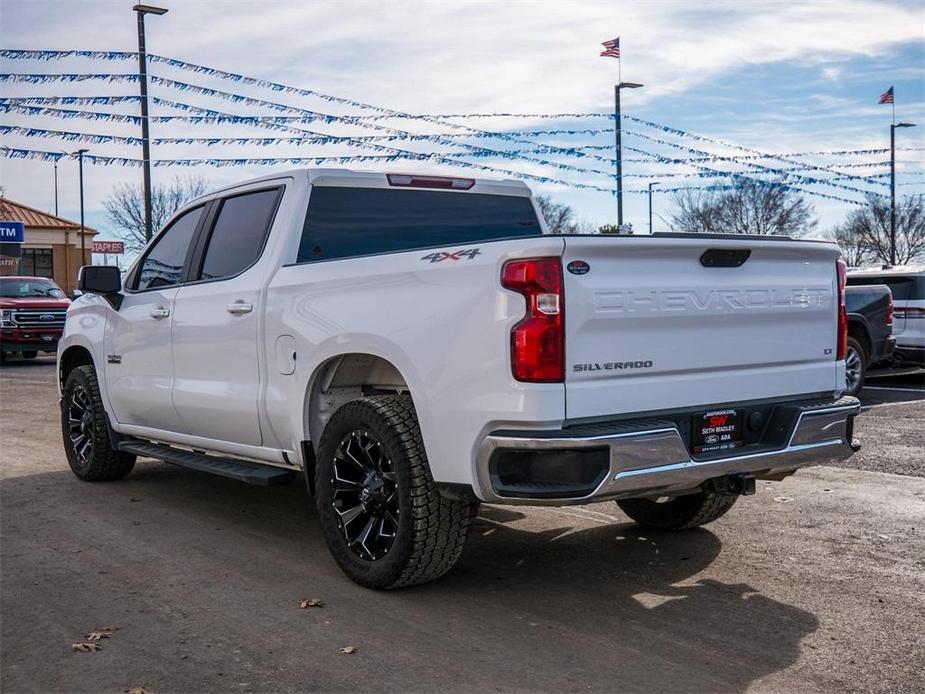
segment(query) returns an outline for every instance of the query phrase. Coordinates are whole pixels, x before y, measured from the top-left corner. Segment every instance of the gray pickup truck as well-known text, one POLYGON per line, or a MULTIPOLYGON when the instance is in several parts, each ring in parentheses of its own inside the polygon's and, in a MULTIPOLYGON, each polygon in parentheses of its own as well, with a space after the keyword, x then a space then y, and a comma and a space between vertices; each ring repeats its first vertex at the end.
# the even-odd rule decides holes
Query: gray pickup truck
POLYGON ((887 285, 869 285, 865 286, 847 286, 845 297, 849 325, 846 361, 846 395, 856 395, 862 389, 869 366, 886 363, 892 359, 895 345, 895 338, 892 333, 893 329, 893 304, 891 291, 887 285))

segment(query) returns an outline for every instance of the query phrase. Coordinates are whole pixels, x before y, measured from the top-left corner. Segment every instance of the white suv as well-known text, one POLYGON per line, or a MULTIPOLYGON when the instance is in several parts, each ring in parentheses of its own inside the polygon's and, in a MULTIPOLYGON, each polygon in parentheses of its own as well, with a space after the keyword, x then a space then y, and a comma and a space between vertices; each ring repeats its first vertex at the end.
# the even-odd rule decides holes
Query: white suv
POLYGON ((899 361, 925 364, 925 265, 907 265, 888 268, 875 268, 849 271, 847 281, 850 286, 873 285, 887 285, 892 292, 894 309, 893 333, 896 338, 895 356, 899 361))

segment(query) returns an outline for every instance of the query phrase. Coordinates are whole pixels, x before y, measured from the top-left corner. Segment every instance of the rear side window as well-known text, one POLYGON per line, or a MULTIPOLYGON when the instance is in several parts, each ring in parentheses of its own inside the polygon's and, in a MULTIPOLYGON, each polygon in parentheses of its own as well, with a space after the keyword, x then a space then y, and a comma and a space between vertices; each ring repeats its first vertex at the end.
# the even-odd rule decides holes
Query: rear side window
POLYGON ((202 264, 201 279, 217 279, 236 275, 255 263, 261 253, 277 207, 280 189, 275 188, 236 196, 223 200, 210 236, 202 264))
POLYGON ((857 277, 853 278, 849 276, 848 285, 853 286, 886 285, 890 288, 893 299, 898 301, 925 300, 925 277, 910 276, 904 277, 857 277))
POLYGON ((436 246, 457 246, 482 241, 541 235, 541 228, 529 198, 488 194, 322 186, 312 188, 298 256, 298 263, 394 252, 436 246))
POLYGON ((140 265, 137 275, 138 279, 133 288, 140 290, 175 285, 179 283, 189 247, 203 210, 202 205, 187 212, 175 220, 157 240, 140 265))

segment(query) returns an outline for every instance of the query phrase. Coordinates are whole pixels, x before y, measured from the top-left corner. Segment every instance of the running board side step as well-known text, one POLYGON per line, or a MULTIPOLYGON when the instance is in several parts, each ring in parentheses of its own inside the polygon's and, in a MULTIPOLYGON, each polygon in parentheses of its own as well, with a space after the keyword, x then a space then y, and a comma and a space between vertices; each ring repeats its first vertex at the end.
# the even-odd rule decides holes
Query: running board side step
POLYGON ((123 440, 118 445, 119 450, 140 456, 157 459, 168 463, 241 481, 251 485, 272 486, 290 483, 296 476, 295 470, 288 470, 237 459, 213 456, 175 448, 165 445, 135 440, 123 440))

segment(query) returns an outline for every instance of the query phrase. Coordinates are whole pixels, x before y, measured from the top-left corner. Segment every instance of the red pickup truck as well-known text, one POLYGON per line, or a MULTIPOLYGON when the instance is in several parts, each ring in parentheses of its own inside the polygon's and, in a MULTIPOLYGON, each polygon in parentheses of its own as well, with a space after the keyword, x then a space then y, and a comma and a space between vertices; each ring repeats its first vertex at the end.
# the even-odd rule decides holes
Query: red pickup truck
POLYGON ((18 353, 22 358, 29 359, 35 358, 39 352, 56 352, 59 339, 62 333, 67 309, 71 302, 54 282, 48 278, 15 276, 11 277, 0 277, 0 353, 4 362, 8 356, 18 353))

